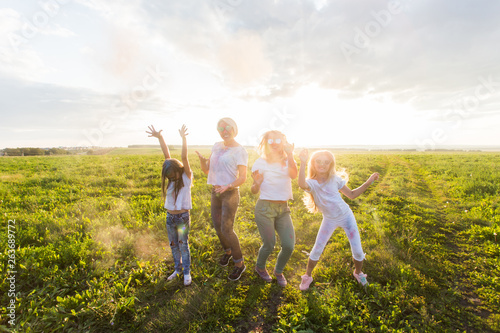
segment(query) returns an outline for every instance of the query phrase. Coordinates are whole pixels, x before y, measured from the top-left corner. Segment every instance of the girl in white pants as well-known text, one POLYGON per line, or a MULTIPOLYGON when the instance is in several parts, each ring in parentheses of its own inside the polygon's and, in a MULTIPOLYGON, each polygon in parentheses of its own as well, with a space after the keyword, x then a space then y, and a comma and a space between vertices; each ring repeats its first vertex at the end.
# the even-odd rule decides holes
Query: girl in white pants
POLYGON ((298 180, 299 185, 305 192, 304 202, 311 213, 319 211, 323 214, 323 220, 317 235, 315 244, 310 254, 306 271, 302 278, 299 290, 307 290, 313 280, 312 273, 329 239, 337 227, 343 228, 350 242, 355 268, 353 275, 358 282, 363 285, 367 285, 366 275, 361 271, 364 257, 357 225, 352 211, 349 206, 342 198, 340 192, 351 199, 358 197, 379 177, 378 173, 373 173, 364 184, 353 190, 346 186, 346 181, 336 174, 334 157, 331 152, 324 150, 315 152, 311 157, 308 167, 308 174, 306 180, 305 167, 308 161, 308 150, 303 150, 300 155, 301 162, 298 180))

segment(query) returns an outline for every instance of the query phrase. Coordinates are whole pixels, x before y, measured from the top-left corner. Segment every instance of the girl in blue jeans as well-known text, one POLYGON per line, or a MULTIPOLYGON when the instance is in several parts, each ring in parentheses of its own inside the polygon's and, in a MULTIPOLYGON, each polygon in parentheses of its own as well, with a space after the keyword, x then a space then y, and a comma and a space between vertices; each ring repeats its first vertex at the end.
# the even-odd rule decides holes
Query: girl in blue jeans
POLYGON ((187 147, 186 136, 188 135, 186 126, 184 124, 179 131, 182 138, 182 153, 181 151, 182 164, 179 160, 171 158, 169 150, 161 134, 162 130, 156 131, 153 126, 149 127, 150 132, 146 132, 152 137, 158 138, 165 157, 162 169, 162 193, 165 200, 165 207, 167 210, 167 216, 166 223, 169 241, 175 266, 175 271, 166 280, 173 280, 177 275, 184 274, 184 285, 190 285, 192 281, 190 273, 190 266, 191 260, 188 240, 190 225, 190 210, 192 207, 191 194, 192 180, 192 173, 187 156, 187 147))

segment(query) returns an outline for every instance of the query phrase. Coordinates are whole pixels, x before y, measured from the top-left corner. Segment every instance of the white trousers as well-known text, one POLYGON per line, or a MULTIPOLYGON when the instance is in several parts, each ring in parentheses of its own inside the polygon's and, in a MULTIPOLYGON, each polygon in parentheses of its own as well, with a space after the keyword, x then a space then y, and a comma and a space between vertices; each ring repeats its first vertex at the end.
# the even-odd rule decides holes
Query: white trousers
POLYGON ((318 261, 324 249, 336 228, 339 227, 343 228, 349 240, 353 257, 356 261, 364 261, 365 255, 362 249, 360 237, 357 224, 353 213, 350 209, 348 212, 341 216, 335 218, 323 217, 322 223, 318 232, 315 243, 309 258, 314 261, 318 261))

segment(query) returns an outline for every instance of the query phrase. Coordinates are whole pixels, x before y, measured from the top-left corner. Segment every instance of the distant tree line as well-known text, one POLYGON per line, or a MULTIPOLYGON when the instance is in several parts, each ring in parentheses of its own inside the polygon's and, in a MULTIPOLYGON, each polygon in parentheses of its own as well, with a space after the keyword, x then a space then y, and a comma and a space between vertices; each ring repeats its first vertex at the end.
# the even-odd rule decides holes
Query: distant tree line
POLYGON ((66 155, 70 153, 67 150, 59 148, 41 149, 43 148, 7 148, 3 150, 4 155, 9 156, 33 156, 54 155, 66 155))

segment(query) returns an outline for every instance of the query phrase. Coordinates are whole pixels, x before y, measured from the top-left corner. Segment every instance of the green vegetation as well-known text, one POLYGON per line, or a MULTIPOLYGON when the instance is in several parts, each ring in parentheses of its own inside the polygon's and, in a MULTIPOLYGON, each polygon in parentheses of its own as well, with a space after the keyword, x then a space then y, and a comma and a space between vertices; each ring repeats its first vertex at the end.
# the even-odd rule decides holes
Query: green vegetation
POLYGON ((48 149, 36 148, 4 148, 3 153, 7 156, 32 156, 55 155, 67 155, 71 153, 67 150, 60 148, 52 148, 48 149))
MULTIPOLYGON (((335 232, 314 273, 314 281, 309 292, 300 292, 298 287, 322 217, 307 213, 301 200, 302 194, 294 180, 294 201, 290 204, 297 237, 296 249, 284 273, 290 284, 285 288, 263 282, 253 271, 260 238, 253 220, 256 197, 250 193, 251 177, 242 188, 236 227, 246 259, 247 269, 239 282, 227 280, 228 269, 216 265, 221 249, 210 220, 210 190, 194 152, 190 152, 194 178, 191 240, 193 285, 184 288, 182 280, 166 281, 173 268, 165 225, 165 215, 160 190, 161 152, 127 155, 116 151, 100 156, 14 157, 0 158, 0 202, 2 221, 0 242, 3 256, 0 268, 1 312, 0 329, 15 332, 429 332, 500 332, 500 203, 500 153, 336 153, 338 167, 349 171, 351 188, 358 187, 372 172, 379 172, 382 178, 358 199, 349 202, 357 218, 367 259, 364 270, 371 284, 364 289, 351 278, 353 268, 349 243, 341 228, 335 232), (15 327, 9 324, 10 285, 8 270, 8 220, 15 220, 15 316, 15 327)), ((274 264, 278 248, 269 260, 274 264)), ((250 167, 257 156, 251 152, 250 167)))

